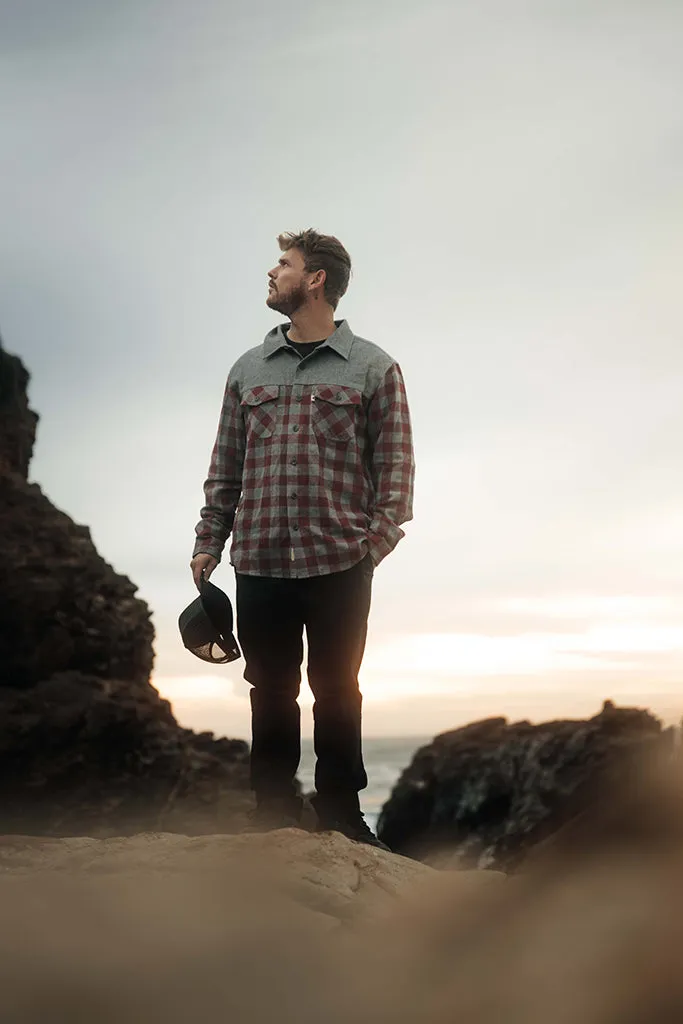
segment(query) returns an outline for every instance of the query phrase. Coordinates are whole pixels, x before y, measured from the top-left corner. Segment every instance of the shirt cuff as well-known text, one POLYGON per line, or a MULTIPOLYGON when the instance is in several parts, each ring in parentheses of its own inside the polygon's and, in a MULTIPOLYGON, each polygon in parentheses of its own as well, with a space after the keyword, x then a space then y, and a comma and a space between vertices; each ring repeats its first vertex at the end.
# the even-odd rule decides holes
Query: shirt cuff
POLYGON ((193 558, 202 552, 210 555, 216 559, 220 564, 222 553, 222 548, 219 549, 205 542, 199 542, 195 547, 192 554, 193 558))

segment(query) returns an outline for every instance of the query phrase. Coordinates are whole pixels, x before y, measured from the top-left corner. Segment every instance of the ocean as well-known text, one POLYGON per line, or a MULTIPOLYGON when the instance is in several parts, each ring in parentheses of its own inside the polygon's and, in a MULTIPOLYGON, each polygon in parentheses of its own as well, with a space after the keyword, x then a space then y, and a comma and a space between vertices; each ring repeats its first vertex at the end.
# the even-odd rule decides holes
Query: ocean
MULTIPOLYGON (((397 737, 363 738, 363 755, 368 781, 368 787, 360 793, 361 806, 369 825, 374 829, 382 806, 388 798, 392 788, 403 770, 411 762, 413 755, 418 748, 429 743, 433 737, 397 737)), ((311 739, 302 739, 302 756, 298 776, 306 794, 314 788, 314 774, 315 756, 311 739)))

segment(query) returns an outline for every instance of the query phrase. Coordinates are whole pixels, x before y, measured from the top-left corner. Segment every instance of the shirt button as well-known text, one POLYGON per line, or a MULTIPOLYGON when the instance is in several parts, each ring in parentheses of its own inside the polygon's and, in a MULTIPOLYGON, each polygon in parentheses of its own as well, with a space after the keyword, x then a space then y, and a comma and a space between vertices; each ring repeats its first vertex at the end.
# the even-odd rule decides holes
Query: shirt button
POLYGON ((340 393, 339 392, 336 396, 336 400, 339 401, 343 400, 342 399, 342 394, 340 393))
POLYGON ((294 524, 292 528, 294 532, 297 532, 299 528, 297 524, 294 524))
POLYGON ((293 432, 298 432, 299 428, 299 426, 298 425, 294 425, 293 428, 293 432))
POLYGON ((289 496, 293 499, 295 499, 297 498, 297 494, 298 493, 294 492, 289 496))
POLYGON ((292 465, 296 465, 297 461, 296 458, 292 458, 290 461, 291 466, 292 465))

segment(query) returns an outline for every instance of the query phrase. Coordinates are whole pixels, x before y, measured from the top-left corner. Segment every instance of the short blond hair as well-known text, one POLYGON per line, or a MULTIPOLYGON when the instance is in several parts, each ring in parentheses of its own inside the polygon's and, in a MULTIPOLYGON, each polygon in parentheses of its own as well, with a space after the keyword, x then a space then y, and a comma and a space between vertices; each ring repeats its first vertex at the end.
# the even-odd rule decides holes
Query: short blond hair
POLYGON ((305 272, 312 273, 322 269, 326 272, 324 291, 326 301, 335 309, 340 299, 346 292, 351 272, 351 260, 348 252, 339 240, 334 236, 320 234, 312 228, 298 233, 287 232, 276 236, 281 251, 286 251, 292 247, 300 250, 304 259, 305 272))

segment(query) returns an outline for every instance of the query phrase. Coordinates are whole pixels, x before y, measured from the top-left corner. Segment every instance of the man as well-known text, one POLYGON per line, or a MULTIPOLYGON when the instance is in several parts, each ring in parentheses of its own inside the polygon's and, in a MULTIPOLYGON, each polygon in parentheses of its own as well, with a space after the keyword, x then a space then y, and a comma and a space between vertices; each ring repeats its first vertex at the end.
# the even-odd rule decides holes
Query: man
POLYGON ((244 678, 252 684, 251 786, 256 795, 255 829, 297 825, 303 809, 294 785, 300 758, 300 690, 304 626, 308 643, 307 676, 314 696, 315 806, 319 829, 336 829, 353 839, 381 846, 362 816, 358 794, 367 784, 361 745, 361 696, 357 677, 364 651, 374 569, 405 534, 399 526, 412 518, 414 459, 409 413, 401 370, 396 361, 375 344, 355 335, 346 320, 334 320, 336 305, 347 290, 351 259, 338 239, 310 230, 277 236, 282 257, 270 272, 267 306, 289 318, 268 333, 263 343, 243 354, 229 372, 196 535, 191 567, 196 585, 211 574, 232 531, 230 559, 235 571, 238 638, 246 661, 244 678))

